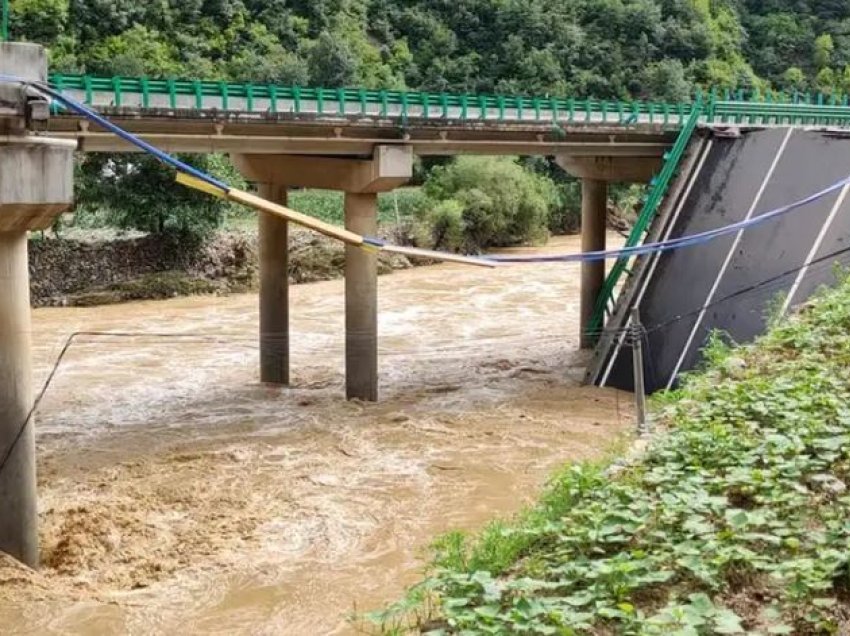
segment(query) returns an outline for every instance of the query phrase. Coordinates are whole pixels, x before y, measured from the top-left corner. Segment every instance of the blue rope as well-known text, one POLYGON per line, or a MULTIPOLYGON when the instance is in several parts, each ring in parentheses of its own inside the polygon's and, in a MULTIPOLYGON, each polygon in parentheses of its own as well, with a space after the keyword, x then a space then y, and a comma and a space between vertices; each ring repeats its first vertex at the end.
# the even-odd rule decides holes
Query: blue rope
POLYGON ((850 175, 840 181, 795 202, 776 208, 756 217, 688 236, 635 246, 611 250, 593 251, 561 255, 537 256, 489 256, 490 260, 507 263, 560 262, 587 262, 628 257, 665 252, 706 243, 718 237, 762 224, 816 201, 850 184, 850 175))
MULTIPOLYGON (((816 201, 850 184, 850 175, 848 177, 798 201, 774 209, 756 217, 692 235, 664 241, 617 249, 548 256, 487 256, 483 259, 504 263, 588 262, 612 259, 626 258, 654 253, 661 253, 706 243, 721 236, 759 225, 816 201)), ((183 162, 126 131, 91 109, 43 83, 30 81, 15 77, 0 75, 0 82, 12 82, 30 86, 46 95, 133 145, 180 171, 191 175, 227 193, 231 189, 229 185, 183 162)), ((382 240, 374 237, 364 237, 364 243, 377 248, 387 244, 382 240)))
POLYGON ((111 132, 122 139, 180 171, 191 175, 227 193, 231 189, 229 185, 159 149, 121 128, 96 112, 73 99, 40 82, 35 82, 9 76, 0 75, 0 82, 8 82, 19 83, 29 86, 46 95, 70 109, 111 132))

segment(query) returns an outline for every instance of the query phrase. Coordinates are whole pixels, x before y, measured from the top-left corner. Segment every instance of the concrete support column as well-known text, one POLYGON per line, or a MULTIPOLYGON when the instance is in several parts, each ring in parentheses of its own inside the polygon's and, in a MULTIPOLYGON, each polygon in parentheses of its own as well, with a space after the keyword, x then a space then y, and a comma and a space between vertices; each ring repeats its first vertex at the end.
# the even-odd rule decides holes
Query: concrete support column
POLYGON ((38 567, 38 547, 34 426, 32 421, 22 429, 32 405, 30 303, 26 232, 0 232, 0 462, 9 455, 6 465, 0 464, 0 550, 33 567, 38 567))
MULTIPOLYGON (((289 343, 288 222, 270 214, 260 213, 258 221, 260 271, 260 382, 281 385, 289 385, 289 343)), ((282 205, 287 205, 287 190, 285 185, 259 184, 259 196, 282 205)))
MULTIPOLYGON (((261 186, 260 195, 264 198, 280 201, 283 196, 282 186, 338 190, 345 193, 345 228, 360 234, 375 236, 377 228, 377 193, 389 191, 406 183, 413 174, 413 154, 411 146, 380 145, 373 147, 372 158, 351 158, 316 156, 250 154, 233 154, 232 160, 248 181, 261 184, 275 184, 276 190, 269 186, 261 186)), ((377 255, 355 247, 346 246, 345 282, 346 286, 346 394, 348 399, 377 401, 377 255)), ((286 271, 285 254, 281 247, 282 226, 276 225, 273 231, 261 222, 261 236, 267 232, 268 240, 261 238, 262 286, 285 285, 286 271), (264 254, 269 254, 276 264, 269 265, 264 254)), ((268 294, 262 291, 261 312, 269 327, 261 327, 261 332, 283 334, 286 321, 283 309, 284 289, 280 287, 268 294)), ((282 378, 283 360, 273 360, 270 352, 267 357, 270 377, 277 371, 282 378)), ((283 343, 276 341, 263 347, 269 352, 281 350, 283 343)))
MULTIPOLYGON (((347 244, 345 248, 346 384, 346 399, 359 399, 367 401, 378 401, 377 314, 377 254, 347 244)), ((359 234, 374 236, 377 230, 377 195, 373 193, 345 193, 345 228, 359 234)))
MULTIPOLYGON (((73 154, 77 143, 32 135, 26 128, 31 121, 45 121, 49 113, 48 104, 24 93, 20 84, 0 84, 0 550, 34 568, 38 566, 38 551, 36 469, 33 420, 26 421, 33 404, 32 387, 29 276, 27 245, 28 231, 46 229, 71 204, 73 191, 73 154)), ((46 51, 38 45, 0 42, 0 74, 44 81, 47 74, 46 51)))
MULTIPOLYGON (((600 180, 586 178, 582 180, 582 215, 581 230, 583 252, 605 250, 606 241, 607 182, 600 180)), ((582 262, 580 309, 580 336, 581 348, 591 348, 595 341, 595 334, 587 333, 597 300, 605 280, 605 261, 582 262)))

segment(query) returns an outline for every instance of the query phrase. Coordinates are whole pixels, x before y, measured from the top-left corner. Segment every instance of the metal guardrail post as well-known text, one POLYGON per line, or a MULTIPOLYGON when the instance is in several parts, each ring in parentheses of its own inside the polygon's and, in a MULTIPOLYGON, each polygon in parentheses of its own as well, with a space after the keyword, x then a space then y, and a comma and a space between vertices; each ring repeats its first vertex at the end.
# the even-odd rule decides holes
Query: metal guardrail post
POLYGON ((634 381, 634 391, 636 411, 637 431, 640 436, 649 432, 647 425, 643 346, 643 331, 640 322, 639 311, 636 306, 631 312, 631 334, 634 381))

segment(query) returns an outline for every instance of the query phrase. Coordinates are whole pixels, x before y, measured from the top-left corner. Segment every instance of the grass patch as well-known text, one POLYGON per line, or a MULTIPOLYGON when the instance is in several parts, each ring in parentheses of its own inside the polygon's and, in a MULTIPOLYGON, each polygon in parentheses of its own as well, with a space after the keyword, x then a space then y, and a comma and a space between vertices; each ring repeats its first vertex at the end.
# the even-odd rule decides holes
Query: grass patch
POLYGON ((850 437, 850 278, 845 277, 835 289, 822 292, 801 314, 774 326, 767 335, 747 347, 731 348, 716 338, 709 348, 707 368, 688 377, 682 389, 661 396, 654 404, 668 431, 654 441, 641 460, 610 478, 599 464, 572 465, 555 478, 538 505, 511 522, 493 524, 475 539, 454 532, 438 540, 430 575, 399 604, 368 617, 382 633, 493 634, 850 634, 850 437))

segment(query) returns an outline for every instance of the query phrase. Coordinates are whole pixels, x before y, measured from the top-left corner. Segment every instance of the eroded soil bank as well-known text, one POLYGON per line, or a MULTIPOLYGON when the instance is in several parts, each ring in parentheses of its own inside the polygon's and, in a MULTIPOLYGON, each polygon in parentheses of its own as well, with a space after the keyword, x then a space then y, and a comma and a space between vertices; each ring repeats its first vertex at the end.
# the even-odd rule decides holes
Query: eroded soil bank
MULTIPOLYGON (((315 634, 351 632, 345 615, 391 601, 421 576, 423 550, 436 533, 456 528, 476 529, 493 517, 514 512, 531 500, 552 470, 568 460, 598 456, 632 427, 628 396, 579 386, 585 358, 577 351, 578 267, 552 264, 484 270, 442 265, 405 271, 380 280, 381 402, 375 405, 343 402, 343 301, 341 280, 298 286, 292 290, 293 389, 268 388, 257 383, 256 296, 199 297, 91 308, 40 309, 34 313, 39 381, 43 379, 67 336, 76 330, 179 334, 183 337, 79 338, 39 411, 38 429, 43 558, 46 567, 34 574, 7 563, 0 565, 0 624, 6 634, 198 633, 245 634, 315 634)), ((546 249, 577 250, 576 238, 563 238, 546 249)))

